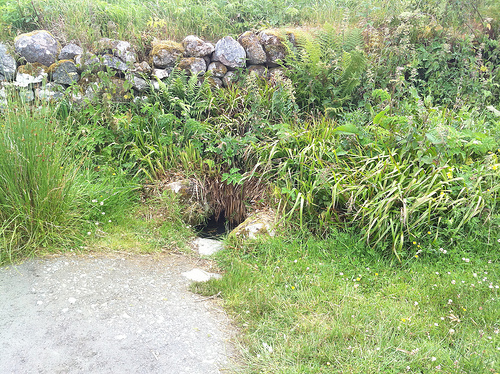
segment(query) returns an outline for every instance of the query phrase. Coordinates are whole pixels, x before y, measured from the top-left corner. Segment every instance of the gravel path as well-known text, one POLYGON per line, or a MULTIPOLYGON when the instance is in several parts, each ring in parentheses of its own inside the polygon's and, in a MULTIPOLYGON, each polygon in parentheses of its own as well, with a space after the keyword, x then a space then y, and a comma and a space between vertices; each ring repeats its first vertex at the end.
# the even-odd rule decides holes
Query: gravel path
POLYGON ((0 373, 176 373, 203 374, 232 372, 229 360, 233 353, 229 340, 235 335, 229 321, 214 301, 191 293, 187 288, 189 282, 180 274, 201 265, 188 257, 174 254, 160 255, 97 254, 93 255, 67 255, 50 258, 31 260, 20 265, 0 268, 0 373))

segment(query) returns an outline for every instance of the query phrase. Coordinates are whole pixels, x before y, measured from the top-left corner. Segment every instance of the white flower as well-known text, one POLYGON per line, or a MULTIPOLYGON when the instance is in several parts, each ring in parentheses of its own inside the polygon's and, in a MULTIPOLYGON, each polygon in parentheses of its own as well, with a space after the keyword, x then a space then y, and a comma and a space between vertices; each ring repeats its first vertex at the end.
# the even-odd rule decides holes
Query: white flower
POLYGON ((454 329, 450 329, 449 332, 450 334, 454 334, 455 332, 455 330, 454 329))
POLYGON ((87 232, 87 235, 91 235, 91 232, 87 232))
POLYGON ((100 203, 101 207, 104 203, 102 200, 100 203))
POLYGON ((431 360, 432 362, 433 360, 433 362, 437 360, 436 357, 432 357, 431 360))
POLYGON ((456 284, 456 282, 457 281, 453 280, 452 279, 451 284, 456 284))

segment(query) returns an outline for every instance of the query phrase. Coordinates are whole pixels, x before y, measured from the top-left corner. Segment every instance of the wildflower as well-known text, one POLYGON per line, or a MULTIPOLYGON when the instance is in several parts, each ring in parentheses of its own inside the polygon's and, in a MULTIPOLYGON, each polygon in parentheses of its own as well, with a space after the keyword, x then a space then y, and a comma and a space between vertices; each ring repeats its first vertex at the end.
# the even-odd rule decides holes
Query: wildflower
POLYGON ((104 203, 102 200, 100 203, 101 207, 104 203))
POLYGON ((356 277, 356 281, 360 281, 360 280, 359 276, 357 279, 356 277))
POLYGON ((414 240, 413 243, 415 246, 417 244, 414 240))
POLYGON ((91 235, 91 234, 90 230, 88 233, 87 231, 87 235, 91 235))
POLYGON ((437 360, 437 358, 435 357, 433 357, 432 356, 431 361, 433 361, 433 362, 437 360))
POLYGON ((437 327, 439 326, 438 323, 434 323, 434 326, 437 327))
POLYGON ((340 271, 339 275, 342 276, 345 274, 341 272, 340 271))
POLYGON ((454 329, 450 329, 449 332, 450 334, 454 334, 455 332, 455 330, 454 329))
POLYGON ((453 280, 451 282, 453 285, 457 283, 455 282, 457 281, 453 280))
POLYGON ((401 318, 402 323, 403 322, 406 322, 406 319, 405 318, 401 318))
POLYGON ((416 254, 415 257, 416 258, 420 257, 416 254))
POLYGON ((429 232, 428 230, 428 234, 431 234, 430 230, 429 232))
POLYGON ((418 306, 418 302, 416 300, 414 303, 414 306, 418 306))
POLYGON ((452 304, 453 303, 452 299, 449 299, 448 301, 448 305, 452 304))
POLYGON ((375 276, 378 276, 378 273, 375 273, 375 276))

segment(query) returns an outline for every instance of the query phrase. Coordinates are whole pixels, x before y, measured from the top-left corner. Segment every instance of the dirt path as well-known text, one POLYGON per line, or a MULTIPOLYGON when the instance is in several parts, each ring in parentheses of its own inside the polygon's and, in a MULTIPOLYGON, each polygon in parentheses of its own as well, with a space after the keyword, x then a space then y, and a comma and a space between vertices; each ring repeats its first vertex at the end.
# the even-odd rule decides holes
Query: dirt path
POLYGON ((195 267, 194 260, 181 255, 132 255, 122 254, 73 255, 31 260, 20 265, 0 268, 0 373, 190 373, 231 373, 230 360, 233 351, 229 342, 234 333, 227 318, 214 301, 191 293, 187 288, 189 282, 180 274, 195 267))

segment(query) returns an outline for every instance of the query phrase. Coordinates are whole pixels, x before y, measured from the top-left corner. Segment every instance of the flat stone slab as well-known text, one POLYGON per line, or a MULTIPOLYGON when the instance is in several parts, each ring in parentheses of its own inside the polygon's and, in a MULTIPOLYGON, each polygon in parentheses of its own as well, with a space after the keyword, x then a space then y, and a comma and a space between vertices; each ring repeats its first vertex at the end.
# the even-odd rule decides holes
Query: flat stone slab
POLYGON ((212 239, 204 238, 196 238, 192 243, 198 251, 199 254, 205 256, 209 256, 223 249, 223 245, 220 241, 212 239))
POLYGON ((179 273, 193 268, 194 260, 178 255, 134 255, 98 254, 94 255, 68 255, 46 259, 31 260, 20 265, 0 268, 0 373, 175 373, 198 374, 231 372, 229 357, 233 351, 229 339, 234 335, 227 317, 217 306, 217 302, 189 292, 187 288, 189 281, 179 273))
POLYGON ((192 281, 201 282, 205 282, 213 278, 218 279, 222 278, 221 274, 211 273, 207 272, 201 269, 196 268, 186 272, 182 272, 182 276, 192 281))

